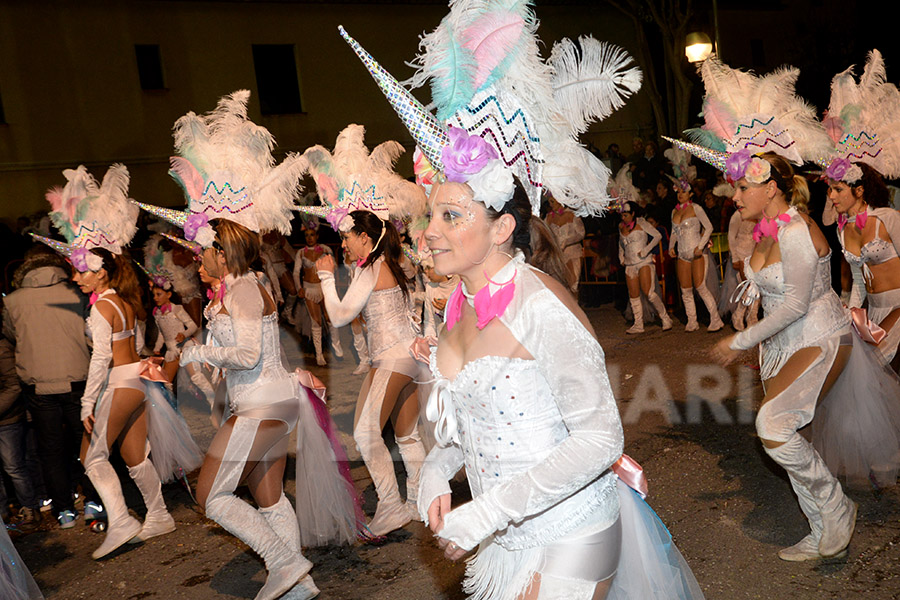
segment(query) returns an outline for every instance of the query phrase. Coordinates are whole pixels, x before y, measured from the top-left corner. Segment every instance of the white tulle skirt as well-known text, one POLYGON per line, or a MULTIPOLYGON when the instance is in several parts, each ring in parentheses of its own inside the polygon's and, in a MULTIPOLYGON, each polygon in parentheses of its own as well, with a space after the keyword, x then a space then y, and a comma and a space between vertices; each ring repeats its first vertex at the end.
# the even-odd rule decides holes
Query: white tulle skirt
POLYGON ((43 600, 44 597, 15 548, 7 532, 5 523, 0 518, 0 597, 4 600, 43 600))
MULTIPOLYGON (((691 570, 675 545, 668 531, 654 511, 635 491, 619 479, 617 486, 620 509, 621 544, 619 548, 604 549, 604 552, 618 552, 618 558, 607 600, 697 600, 705 598, 691 570)), ((513 600, 526 590, 544 562, 546 547, 542 546, 520 550, 508 550, 489 539, 480 545, 477 554, 468 561, 464 588, 472 600, 513 600)), ((539 598, 554 600, 589 600, 593 595, 598 581, 569 577, 542 577, 539 598)), ((563 544, 570 538, 579 536, 577 531, 561 540, 563 544)))
POLYGON ((900 379, 880 359, 877 348, 866 343, 854 333, 851 355, 838 380, 816 409, 812 425, 813 444, 834 475, 845 478, 850 485, 868 487, 870 480, 880 486, 895 485, 900 467, 900 379))

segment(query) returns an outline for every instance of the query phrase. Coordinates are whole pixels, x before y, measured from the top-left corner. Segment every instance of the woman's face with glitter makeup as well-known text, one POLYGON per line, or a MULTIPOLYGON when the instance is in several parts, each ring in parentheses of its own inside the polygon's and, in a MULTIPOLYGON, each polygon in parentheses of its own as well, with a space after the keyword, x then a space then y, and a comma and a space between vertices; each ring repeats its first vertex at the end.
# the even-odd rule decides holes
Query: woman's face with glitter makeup
POLYGON ((432 252, 435 273, 446 276, 457 274, 464 276, 473 269, 482 269, 482 264, 492 247, 490 232, 491 226, 484 206, 474 200, 473 191, 464 183, 444 182, 433 186, 430 197, 431 219, 424 235, 428 246, 432 252))
POLYGON ((841 214, 846 214, 856 206, 863 195, 863 187, 853 188, 843 181, 836 181, 829 178, 827 196, 829 200, 831 200, 836 211, 841 214))

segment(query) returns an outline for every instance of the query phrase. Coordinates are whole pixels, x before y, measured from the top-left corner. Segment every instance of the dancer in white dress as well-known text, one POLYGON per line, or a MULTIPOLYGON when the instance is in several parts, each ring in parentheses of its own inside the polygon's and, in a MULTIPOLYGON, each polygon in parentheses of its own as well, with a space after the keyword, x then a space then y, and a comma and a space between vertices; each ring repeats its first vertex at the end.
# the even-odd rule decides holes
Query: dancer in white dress
POLYGON ((849 305, 853 311, 854 324, 867 341, 877 347, 884 360, 896 371, 900 371, 900 358, 897 351, 900 340, 900 214, 889 206, 889 193, 883 179, 900 177, 900 141, 895 133, 900 124, 900 90, 887 81, 883 59, 877 50, 872 50, 859 85, 856 81, 851 68, 835 76, 832 82, 832 96, 825 123, 835 145, 835 153, 828 161, 825 175, 829 184, 828 198, 837 212, 838 235, 846 261, 850 264, 853 282, 849 305), (868 311, 861 310, 867 300, 868 311))
POLYGON ((625 332, 633 334, 644 333, 643 305, 641 294, 645 295, 660 316, 663 331, 671 329, 672 322, 660 297, 657 292, 656 271, 652 251, 659 243, 662 234, 639 215, 640 207, 632 201, 623 202, 620 212, 622 220, 619 226, 619 261, 624 266, 630 302, 634 318, 634 325, 625 332))
MULTIPOLYGON (((621 457, 622 429, 600 348, 584 315, 568 290, 568 272, 550 233, 538 217, 542 184, 549 183, 555 198, 588 214, 602 210, 611 200, 604 194, 609 173, 589 152, 572 145, 571 129, 559 126, 558 115, 574 118, 560 98, 530 95, 554 87, 546 71, 528 63, 528 96, 513 96, 510 81, 501 76, 486 92, 496 95, 482 103, 477 95, 452 116, 454 123, 464 123, 468 112, 476 117, 470 126, 445 127, 426 111, 348 35, 342 32, 395 106, 426 158, 417 161, 417 178, 431 184, 432 220, 425 234, 438 274, 459 274, 462 281, 449 300, 445 312, 446 329, 429 357, 436 380, 428 404, 428 417, 436 422, 437 445, 430 453, 423 471, 419 508, 452 561, 479 547, 467 570, 465 589, 478 599, 549 598, 700 598, 699 587, 653 512, 609 470, 621 457), (499 140, 527 139, 528 134, 555 141, 555 146, 529 147, 512 170, 499 140), (474 500, 451 511, 448 480, 465 464, 474 500), (530 104, 514 123, 495 117, 526 101, 530 104), (564 162, 577 161, 602 179, 580 178, 578 168, 562 169, 564 162), (543 154, 545 175, 557 168, 558 179, 538 176, 533 158, 543 154), (489 106, 491 134, 478 131, 484 116, 475 114, 489 106), (544 121, 538 107, 553 111, 553 121, 544 121), (652 543, 647 533, 662 534, 652 543)), ((594 45, 582 38, 585 65, 572 55, 568 68, 585 67, 584 75, 607 81, 633 81, 640 76, 627 68, 630 58, 616 48, 594 45), (602 74, 589 68, 593 52, 617 57, 602 74)), ((466 39, 465 32, 456 30, 488 9, 465 2, 454 2, 449 18, 422 42, 430 54, 438 40, 466 39)), ((490 57, 492 64, 507 63, 511 72, 521 68, 521 54, 537 61, 537 40, 524 33, 518 53, 490 57)), ((534 22, 529 8, 521 4, 485 18, 518 23, 534 22)), ((595 114, 596 107, 581 100, 578 115, 595 114)), ((604 99, 615 106, 624 96, 607 90, 604 99)), ((434 58, 428 54, 419 60, 427 66, 434 58)), ((420 342, 413 351, 423 356, 420 342)))
POLYGON ((417 498, 419 475, 426 452, 417 427, 419 408, 417 383, 419 366, 407 351, 416 335, 411 319, 407 278, 400 264, 401 252, 399 236, 389 217, 414 217, 425 213, 425 192, 413 183, 405 181, 392 170, 393 161, 403 152, 398 142, 384 142, 369 153, 363 142, 364 127, 350 124, 338 136, 333 153, 318 145, 303 153, 326 207, 299 207, 303 211, 322 215, 341 234, 344 250, 358 266, 350 286, 342 299, 337 294, 334 272, 336 266, 332 255, 322 255, 316 264, 327 311, 334 326, 343 326, 362 314, 366 322, 371 368, 360 390, 355 414, 353 435, 376 489, 379 504, 368 528, 375 535, 384 535, 401 527, 418 515, 417 498), (401 501, 392 458, 381 436, 388 419, 392 421, 396 441, 407 472, 406 502, 401 501))
POLYGON ((328 414, 315 408, 322 401, 309 391, 322 386, 307 372, 288 373, 282 363, 276 304, 249 266, 258 258, 260 229, 289 232, 292 204, 302 169, 302 158, 291 154, 276 168, 270 152, 274 142, 268 131, 247 120, 248 91, 239 91, 221 99, 216 110, 202 117, 190 112, 175 123, 176 150, 183 155, 172 159, 173 176, 182 184, 189 202, 187 213, 143 205, 145 209, 182 227, 187 238, 203 246, 203 269, 208 276, 221 280, 224 291, 221 302, 213 305, 209 326, 215 343, 184 349, 182 363, 199 362, 226 370, 228 411, 210 446, 198 479, 197 498, 208 516, 254 549, 264 560, 269 575, 256 600, 271 600, 289 592, 289 598, 311 598, 319 592, 308 573, 313 564, 301 554, 301 546, 354 540, 358 528, 354 500, 339 467, 336 448, 326 435, 328 427, 317 422, 328 414), (297 505, 296 512, 282 490, 288 442, 293 428, 297 427, 297 505), (246 482, 259 508, 254 508, 233 493, 241 482, 246 482))
POLYGON ((579 280, 581 275, 583 258, 583 241, 585 237, 585 229, 582 219, 574 214, 551 196, 549 200, 550 210, 545 218, 545 222, 553 234, 561 250, 570 274, 571 288, 572 292, 577 295, 579 280))
POLYGON ((836 418, 845 425, 840 436, 842 444, 829 446, 840 451, 840 458, 863 461, 866 475, 877 470, 884 477, 896 477, 900 442, 889 388, 897 385, 878 364, 872 353, 850 329, 848 316, 830 285, 830 249, 822 233, 805 213, 809 194, 805 179, 795 174, 788 160, 801 165, 805 157, 818 157, 828 145, 827 137, 814 118, 814 109, 798 100, 792 90, 799 71, 790 67, 762 77, 734 70, 712 57, 700 67, 707 94, 706 126, 728 152, 673 141, 726 173, 737 189, 734 199, 744 218, 758 221, 753 234, 755 249, 745 264, 748 280, 742 287, 745 303, 761 297, 765 317, 758 323, 722 340, 712 349, 712 357, 723 365, 736 361, 742 351, 760 344, 760 373, 766 391, 755 424, 765 452, 786 471, 811 530, 807 536, 777 554, 784 561, 805 561, 841 555, 849 545, 856 523, 857 505, 845 495, 835 475, 843 471, 839 465, 831 466, 798 430, 814 420, 836 418), (828 406, 833 416, 818 414, 828 406), (721 120, 726 113, 732 120, 721 120))
POLYGON ((694 298, 695 291, 703 301, 710 315, 710 323, 707 331, 712 332, 720 330, 724 325, 718 313, 717 303, 706 283, 711 261, 707 247, 713 228, 705 212, 700 205, 692 202, 691 185, 685 180, 677 180, 673 186, 678 202, 672 213, 672 231, 669 244, 669 253, 672 258, 677 258, 676 271, 681 288, 682 298, 688 320, 684 331, 695 331, 699 329, 694 298))
POLYGON ((165 396, 164 377, 157 365, 140 359, 135 349, 144 342, 136 340, 136 314, 141 308, 138 284, 130 260, 122 255, 123 247, 135 235, 138 212, 127 197, 129 174, 123 165, 112 165, 100 186, 83 166, 63 172, 68 181, 65 188, 51 190, 47 196, 53 208, 52 219, 72 245, 37 238, 69 256, 76 271, 74 280, 84 292, 96 295, 87 324, 93 341, 92 357, 82 403, 82 417, 86 431, 82 446, 81 459, 87 474, 102 500, 108 516, 108 528, 103 543, 91 555, 96 559, 104 557, 130 540, 140 541, 174 531, 176 524, 164 505, 160 482, 199 467, 201 456, 183 419, 173 410, 165 396), (115 442, 143 498, 147 511, 144 525, 129 515, 118 477, 109 460, 110 450, 115 442))

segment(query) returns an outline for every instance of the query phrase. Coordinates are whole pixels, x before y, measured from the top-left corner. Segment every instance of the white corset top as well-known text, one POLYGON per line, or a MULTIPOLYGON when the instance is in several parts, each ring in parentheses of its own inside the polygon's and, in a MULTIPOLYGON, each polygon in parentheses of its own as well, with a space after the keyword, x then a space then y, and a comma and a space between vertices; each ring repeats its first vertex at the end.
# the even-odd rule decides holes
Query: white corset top
POLYGON ((372 359, 376 360, 384 353, 398 344, 405 344, 406 348, 412 343, 416 335, 411 323, 408 303, 399 286, 387 289, 372 291, 362 311, 368 330, 368 346, 372 359))
POLYGON ((848 263, 854 266, 862 268, 865 264, 880 264, 899 256, 892 242, 883 239, 879 237, 881 220, 875 219, 875 238, 863 245, 860 250, 860 255, 855 255, 846 249, 844 241, 844 232, 841 231, 839 237, 843 250, 843 254, 848 263))
POLYGON ((648 256, 641 256, 641 253, 647 245, 649 236, 641 227, 636 225, 632 231, 627 235, 619 235, 619 243, 624 253, 624 266, 633 266, 653 260, 648 256))
MULTIPOLYGON (((261 324, 262 334, 261 352, 259 360, 254 367, 247 369, 229 368, 226 372, 226 381, 232 412, 236 412, 243 395, 266 383, 284 378, 289 376, 281 361, 280 342, 277 313, 262 316, 261 324)), ((218 313, 209 323, 210 332, 218 345, 224 347, 236 345, 232 317, 228 314, 218 313)))
POLYGON ((693 216, 685 219, 679 223, 672 225, 673 234, 677 236, 679 246, 691 251, 691 252, 699 245, 701 238, 701 223, 699 217, 693 216))
MULTIPOLYGON (((462 450, 469 484, 473 497, 478 497, 496 486, 524 473, 545 459, 569 435, 549 384, 534 360, 497 356, 484 356, 467 363, 453 381, 444 378, 436 364, 436 348, 432 348, 430 366, 436 380, 429 403, 441 406, 437 427, 454 440, 462 450)), ((508 549, 521 549, 546 543, 573 530, 589 516, 601 510, 612 522, 618 514, 618 504, 615 498, 615 475, 608 471, 561 502, 540 513, 510 524, 496 535, 496 541, 508 549)))

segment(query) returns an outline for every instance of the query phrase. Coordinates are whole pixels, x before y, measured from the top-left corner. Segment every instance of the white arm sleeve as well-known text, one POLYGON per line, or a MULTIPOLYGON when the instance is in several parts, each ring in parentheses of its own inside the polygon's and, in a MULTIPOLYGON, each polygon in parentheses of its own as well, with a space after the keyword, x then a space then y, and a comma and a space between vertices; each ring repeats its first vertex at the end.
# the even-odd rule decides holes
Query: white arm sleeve
POLYGON ((817 268, 818 257, 807 226, 802 219, 795 217, 795 221, 782 228, 779 234, 779 245, 784 283, 783 301, 756 324, 737 334, 729 347, 736 350, 746 350, 769 338, 806 314, 810 301, 817 268))
POLYGON ((173 305, 173 314, 182 324, 184 328, 183 334, 185 338, 189 338, 195 334, 198 329, 197 325, 181 305, 173 305))
POLYGON ((165 337, 162 329, 160 316, 154 314, 154 319, 157 325, 157 333, 156 340, 154 346, 152 350, 153 354, 158 354, 161 350, 165 342, 165 337))
POLYGON ((362 311, 376 285, 379 268, 383 262, 377 260, 375 265, 358 270, 349 287, 343 299, 339 298, 335 286, 334 273, 330 271, 317 271, 321 282, 324 300, 329 319, 336 328, 349 324, 362 311))
POLYGON ((625 265, 625 259, 624 248, 625 246, 624 241, 624 237, 621 232, 619 233, 618 256, 620 265, 625 265))
POLYGON ((641 228, 644 232, 648 234, 649 238, 648 242, 640 252, 641 258, 648 256, 661 240, 661 233, 654 227, 641 217, 637 221, 637 226, 641 228))
POLYGON ((553 391, 553 396, 569 434, 546 458, 536 465, 450 512, 439 535, 456 543, 462 548, 470 549, 496 531, 554 506, 596 479, 622 456, 624 439, 622 425, 609 380, 602 348, 570 310, 547 288, 531 293, 511 321, 503 320, 516 338, 534 358, 553 391))
POLYGON ((194 345, 184 350, 182 354, 181 363, 204 362, 219 368, 249 369, 254 367, 260 359, 262 342, 262 321, 264 302, 258 284, 253 277, 241 277, 227 290, 223 303, 231 319, 235 338, 235 345, 219 347, 207 345, 194 345))
POLYGON ((693 206, 694 212, 701 224, 701 238, 698 246, 701 250, 704 250, 708 242, 713 231, 713 227, 708 217, 703 209, 698 204, 694 203, 693 206))
POLYGON ((112 356, 112 326, 101 314, 95 303, 90 312, 88 322, 93 342, 92 352, 85 389, 81 402, 81 417, 82 421, 93 414, 96 403, 101 391, 106 383, 112 356))
POLYGON ((426 526, 428 525, 428 510, 435 499, 451 492, 449 482, 464 464, 464 459, 462 449, 454 443, 446 447, 434 446, 428 455, 422 467, 417 506, 420 514, 426 526))

